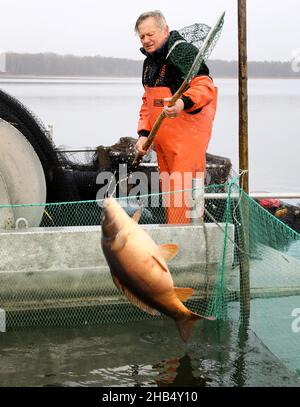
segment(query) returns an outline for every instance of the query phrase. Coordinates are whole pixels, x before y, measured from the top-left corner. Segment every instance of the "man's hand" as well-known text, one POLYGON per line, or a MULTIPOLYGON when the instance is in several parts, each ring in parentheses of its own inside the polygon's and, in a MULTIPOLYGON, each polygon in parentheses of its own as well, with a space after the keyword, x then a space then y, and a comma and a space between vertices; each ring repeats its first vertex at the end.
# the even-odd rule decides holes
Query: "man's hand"
POLYGON ((149 150, 150 149, 146 150, 143 149, 143 145, 144 145, 147 139, 147 137, 141 136, 138 140, 135 146, 136 149, 139 154, 143 155, 147 154, 147 153, 149 150))
MULTIPOLYGON (((182 99, 178 99, 173 106, 170 107, 166 106, 164 107, 164 111, 167 117, 172 118, 179 116, 182 111, 184 108, 184 104, 182 99)), ((164 100, 168 102, 169 100, 170 102, 171 98, 165 98, 164 100)))

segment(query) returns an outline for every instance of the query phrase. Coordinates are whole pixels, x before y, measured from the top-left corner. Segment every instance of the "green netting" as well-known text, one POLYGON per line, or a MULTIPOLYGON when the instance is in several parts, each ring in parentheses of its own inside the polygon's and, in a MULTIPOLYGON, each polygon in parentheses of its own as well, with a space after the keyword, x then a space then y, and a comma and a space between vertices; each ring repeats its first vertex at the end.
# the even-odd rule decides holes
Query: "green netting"
MULTIPOLYGON (((2 257, 0 272, 0 307, 7 312, 7 326, 11 328, 22 326, 43 325, 79 325, 83 323, 118 322, 152 318, 129 303, 118 291, 114 285, 100 248, 102 200, 41 205, 2 205, 0 209, 4 211, 9 207, 13 215, 13 221, 8 223, 8 227, 0 233, 2 257), (25 222, 20 222, 20 229, 14 229, 17 216, 33 216, 34 211, 40 214, 42 208, 42 215, 39 227, 24 228, 25 222)), ((201 259, 197 252, 197 246, 187 246, 188 253, 184 249, 170 267, 176 286, 188 286, 196 289, 196 294, 189 304, 190 308, 199 312, 205 312, 207 303, 219 266, 219 253, 214 250, 210 257, 205 242, 201 259), (205 260, 210 260, 211 264, 207 265, 205 260)), ((142 206, 142 215, 140 221, 158 243, 167 243, 164 239, 166 228, 162 229, 157 225, 166 223, 165 209, 163 205, 166 197, 160 194, 120 199, 120 204, 129 204, 124 208, 131 216, 138 207, 142 206)), ((190 239, 190 231, 178 217, 179 226, 172 225, 172 240, 178 242, 190 239)), ((193 229, 193 238, 203 243, 207 240, 206 234, 211 236, 213 232, 212 228, 195 225, 193 229)), ((224 237, 221 231, 218 236, 219 246, 222 247, 224 237)))
MULTIPOLYGON (((263 340, 271 350, 296 372, 300 369, 298 351, 300 323, 296 320, 300 313, 300 235, 272 215, 232 182, 224 185, 210 185, 205 188, 205 202, 203 219, 193 219, 189 224, 178 218, 178 225, 159 226, 166 223, 165 194, 159 194, 119 199, 131 216, 141 204, 142 210, 141 224, 158 244, 174 242, 180 245, 180 252, 169 264, 175 286, 195 288, 194 296, 186 303, 189 309, 202 314, 214 314, 219 319, 230 319, 248 323, 247 298, 250 302, 250 326, 263 340), (244 275, 241 281, 241 269, 244 275)), ((120 323, 154 318, 130 304, 114 285, 100 247, 102 200, 38 205, 0 205, 0 214, 13 217, 0 232, 0 315, 5 312, 7 329, 29 326, 76 325, 99 323, 120 323), (15 230, 16 217, 33 216, 35 210, 40 214, 40 224, 35 227, 24 228, 24 222, 15 230)), ((182 190, 175 193, 182 197, 182 190)))
MULTIPOLYGON (((265 344, 288 368, 300 377, 299 335, 300 329, 300 235, 276 218, 241 190, 237 185, 232 183, 228 188, 229 193, 225 211, 221 217, 216 205, 215 218, 219 221, 225 221, 226 227, 233 223, 235 235, 234 260, 230 271, 223 260, 221 262, 218 277, 210 303, 209 312, 213 312, 218 318, 224 319, 239 320, 246 329, 250 327, 265 344)), ((225 259, 229 241, 226 230, 224 241, 223 254, 225 259)))

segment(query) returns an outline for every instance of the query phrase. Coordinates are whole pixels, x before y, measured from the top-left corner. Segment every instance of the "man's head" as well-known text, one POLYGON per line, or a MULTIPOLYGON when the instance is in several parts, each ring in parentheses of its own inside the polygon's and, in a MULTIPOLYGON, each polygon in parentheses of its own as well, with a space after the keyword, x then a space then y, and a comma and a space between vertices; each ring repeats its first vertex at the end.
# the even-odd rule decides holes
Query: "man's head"
POLYGON ((135 32, 139 35, 143 48, 149 53, 153 53, 163 45, 169 36, 169 28, 163 15, 160 11, 156 10, 154 11, 146 12, 141 14, 137 20, 135 26, 135 32))

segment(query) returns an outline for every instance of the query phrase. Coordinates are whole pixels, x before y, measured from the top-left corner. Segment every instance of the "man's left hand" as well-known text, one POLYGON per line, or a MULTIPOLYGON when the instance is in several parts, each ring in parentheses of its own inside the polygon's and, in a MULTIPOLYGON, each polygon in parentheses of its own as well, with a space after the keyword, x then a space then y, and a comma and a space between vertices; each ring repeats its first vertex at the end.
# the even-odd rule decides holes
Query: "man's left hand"
MULTIPOLYGON (((164 107, 164 111, 167 117, 172 118, 179 116, 181 112, 182 112, 184 108, 184 104, 182 99, 178 99, 173 106, 166 106, 164 107)), ((167 102, 168 102, 172 99, 170 98, 165 98, 164 100, 167 102)))

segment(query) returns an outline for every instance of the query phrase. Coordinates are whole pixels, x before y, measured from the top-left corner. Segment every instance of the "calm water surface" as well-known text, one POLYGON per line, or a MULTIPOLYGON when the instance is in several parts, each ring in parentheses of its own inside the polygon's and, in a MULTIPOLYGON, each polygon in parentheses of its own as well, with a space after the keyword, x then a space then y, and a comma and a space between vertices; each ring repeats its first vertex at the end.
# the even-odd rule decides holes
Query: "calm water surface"
POLYGON ((57 328, 9 332, 0 336, 0 386, 61 386, 65 387, 142 386, 194 386, 198 387, 213 386, 299 386, 300 382, 284 367, 280 363, 251 331, 246 335, 240 335, 236 324, 202 321, 196 324, 191 340, 186 345, 181 341, 174 323, 170 320, 160 320, 119 325, 105 325, 93 327, 71 328, 57 328))

